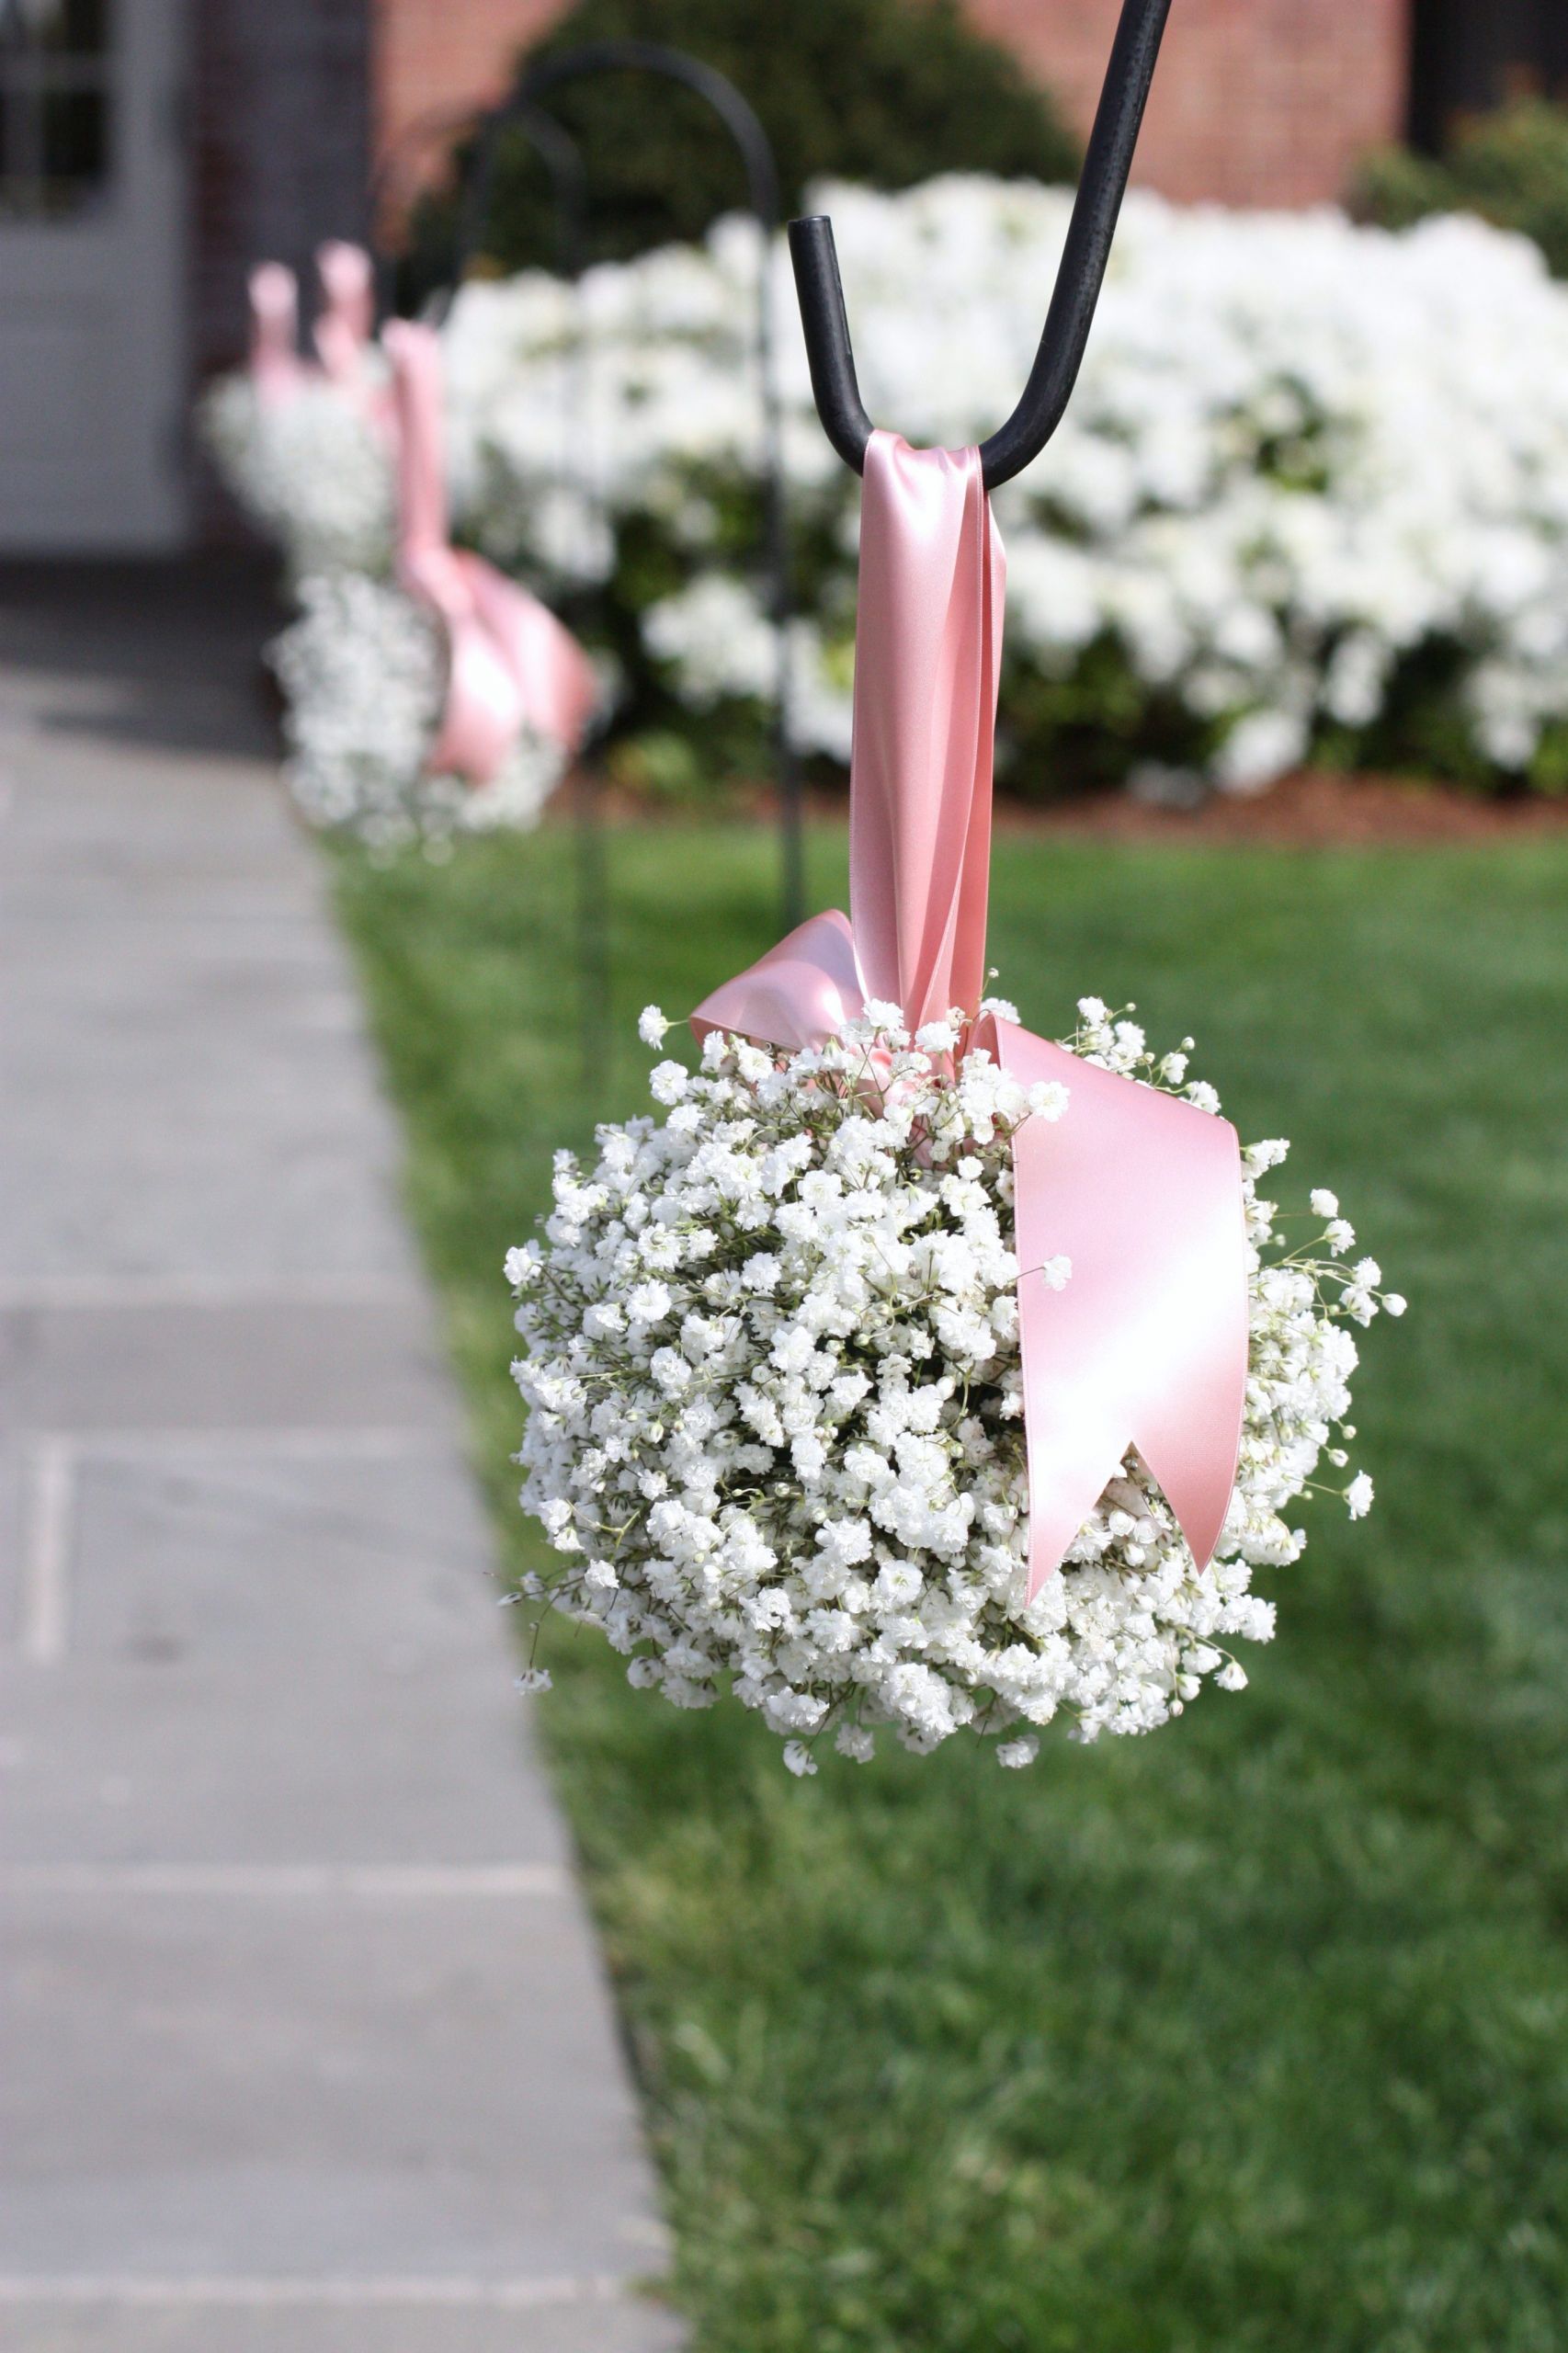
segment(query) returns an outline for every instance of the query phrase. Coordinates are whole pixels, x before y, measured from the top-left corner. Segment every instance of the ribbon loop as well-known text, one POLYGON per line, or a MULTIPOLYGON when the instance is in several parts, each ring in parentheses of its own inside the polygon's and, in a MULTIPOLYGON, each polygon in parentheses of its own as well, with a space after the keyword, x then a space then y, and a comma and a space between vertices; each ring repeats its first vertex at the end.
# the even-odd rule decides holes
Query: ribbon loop
POLYGON ((1030 1598, 1061 1562, 1131 1447, 1161 1485, 1201 1569, 1219 1542, 1234 1482, 1247 1368, 1247 1285, 1239 1146, 1229 1122, 1108 1071, 979 1008, 983 982, 994 733, 1006 564, 974 451, 918 451, 879 431, 866 452, 850 790, 850 913, 815 916, 696 1009, 693 1029, 736 1031, 791 1051, 822 1043, 876 999, 894 1003, 911 1031, 959 1006, 971 1020, 970 1039, 1024 1085, 1063 1084, 1069 1103, 1060 1120, 1025 1120, 1014 1134, 1016 1243, 1029 1501, 1028 1592, 1030 1598), (1072 1264, 1065 1288, 1051 1290, 1039 1270, 1058 1256, 1072 1264))

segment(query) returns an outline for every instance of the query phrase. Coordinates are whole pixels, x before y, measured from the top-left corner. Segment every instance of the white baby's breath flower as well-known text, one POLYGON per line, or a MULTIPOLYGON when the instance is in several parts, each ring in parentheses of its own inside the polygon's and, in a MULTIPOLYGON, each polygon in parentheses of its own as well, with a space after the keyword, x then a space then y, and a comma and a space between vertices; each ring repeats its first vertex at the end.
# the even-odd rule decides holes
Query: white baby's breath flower
POLYGON ((926 1054, 938 1054, 951 1051, 958 1042, 958 1029, 951 1020, 926 1022, 915 1032, 914 1044, 926 1054))
POLYGON ((657 1006, 650 1004, 643 1008, 639 1017, 638 1031, 641 1041, 651 1048, 660 1047, 671 1024, 657 1006))
POLYGON ((312 826, 353 832, 377 848, 391 848, 422 838, 437 847, 457 834, 532 827, 562 771, 565 757, 557 745, 528 728, 521 731, 497 774, 483 784, 431 769, 446 691, 446 654, 437 623, 395 584, 352 572, 311 574, 299 585, 301 614, 267 651, 285 699, 286 777, 298 807, 312 826))
POLYGON ((1339 1211, 1338 1197, 1332 1191, 1326 1188, 1314 1188, 1310 1195, 1310 1207, 1313 1214, 1325 1220, 1337 1218, 1339 1211))
POLYGON ((1352 1480, 1346 1491, 1346 1499, 1350 1517, 1355 1520, 1365 1517, 1371 1507, 1374 1496, 1373 1483, 1369 1475, 1363 1472, 1352 1480))
MULTIPOLYGON (((685 1710, 708 1706, 726 1686, 781 1739, 792 1772, 814 1773, 819 1733, 851 1760, 869 1759, 878 1725, 920 1755, 964 1730, 996 1736, 1003 1763, 1024 1764, 1055 1717, 1081 1739, 1151 1730, 1184 1710, 1205 1684, 1244 1688, 1231 1645, 1270 1638, 1273 1609, 1249 1590, 1253 1569, 1293 1563, 1303 1540, 1281 1516, 1341 1433, 1355 1354, 1344 1324, 1376 1313, 1378 1268, 1285 1255, 1255 1187, 1281 1147, 1253 1147, 1242 1184, 1257 1264, 1251 1279, 1249 1382, 1236 1494, 1212 1565, 1200 1576, 1162 1492, 1135 1454, 1123 1462, 1056 1573, 1027 1605, 1028 1486, 1021 1414, 1017 1285, 1070 1281, 1065 1257, 1020 1270, 1013 1246, 1012 1137, 1037 1110, 984 1055, 907 1046, 896 1007, 874 1006, 844 1042, 790 1055, 710 1037, 695 1076, 670 1062, 653 1074, 668 1116, 599 1128, 594 1165, 558 1154, 545 1238, 507 1257, 523 1352, 513 1370, 530 1410, 521 1450, 525 1504, 545 1525, 554 1565, 528 1590, 534 1607, 595 1623, 627 1661, 629 1680, 685 1710)), ((1166 1077, 1133 1024, 1088 999, 1076 1049, 1193 1099, 1185 1070, 1166 1077)), ((1364 1473, 1346 1494, 1358 1517, 1372 1500, 1364 1473)))

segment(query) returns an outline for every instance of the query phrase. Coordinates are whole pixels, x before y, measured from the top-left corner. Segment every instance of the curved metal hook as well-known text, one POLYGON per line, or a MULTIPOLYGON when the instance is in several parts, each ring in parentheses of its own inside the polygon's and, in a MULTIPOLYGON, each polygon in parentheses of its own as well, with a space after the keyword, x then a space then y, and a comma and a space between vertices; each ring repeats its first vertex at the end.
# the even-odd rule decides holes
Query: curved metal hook
POLYGON ((777 173, 771 148, 758 118, 735 86, 722 74, 678 50, 658 42, 628 39, 591 42, 527 66, 517 87, 517 99, 536 101, 556 87, 586 74, 619 69, 649 71, 681 84, 704 97, 730 131, 741 153, 748 184, 751 210, 767 227, 777 226, 779 206, 777 173))
POLYGON ((705 99, 729 131, 743 161, 751 211, 758 225, 756 348, 763 410, 766 551, 776 650, 775 745, 784 856, 785 929, 792 929, 803 917, 805 890, 801 781, 791 726, 791 598, 782 418, 770 291, 771 246, 779 214, 778 180, 772 148, 760 120, 740 91, 718 70, 679 50, 659 42, 625 38, 585 44, 526 66, 517 86, 517 100, 531 103, 578 77, 615 70, 651 72, 681 85, 705 99))
MULTIPOLYGON (((1078 373, 1094 314, 1171 0, 1124 0, 1040 346, 1020 401, 1004 425, 980 447, 983 478, 988 492, 1013 478, 1039 454, 1061 421, 1078 373)), ((854 471, 861 472, 873 425, 859 396, 831 222, 819 214, 790 222, 789 236, 816 407, 831 445, 854 471)))
POLYGON ((575 139, 521 86, 483 119, 476 154, 463 188, 449 280, 433 313, 437 324, 444 321, 481 240, 492 200, 501 138, 507 131, 521 131, 543 164, 551 184, 556 220, 556 267, 562 276, 574 278, 584 266, 586 238, 586 173, 581 150, 575 139))

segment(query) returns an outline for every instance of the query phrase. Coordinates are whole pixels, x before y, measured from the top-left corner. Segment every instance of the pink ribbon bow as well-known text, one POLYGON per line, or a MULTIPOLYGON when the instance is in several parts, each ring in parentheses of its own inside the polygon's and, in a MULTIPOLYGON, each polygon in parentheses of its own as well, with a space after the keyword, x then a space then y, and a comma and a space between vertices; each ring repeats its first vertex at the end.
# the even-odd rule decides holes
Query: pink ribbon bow
POLYGON ((392 362, 399 433, 399 575, 405 587, 438 619, 449 642, 449 680, 443 717, 427 765, 433 772, 459 774, 476 785, 494 778, 526 725, 572 754, 579 747, 597 699, 597 682, 587 657, 570 632, 540 601, 482 558, 450 545, 444 473, 440 348, 436 331, 423 324, 398 321, 385 327, 382 338, 392 362))
POLYGON ((867 451, 861 538, 850 794, 850 912, 812 917, 756 964, 707 997, 691 1018, 697 1035, 722 1029, 791 1051, 822 1044, 873 999, 897 1003, 911 1031, 959 1006, 970 1017, 969 1048, 984 1048, 1022 1086, 1058 1082, 1069 1091, 1061 1120, 1026 1119, 1014 1136, 1016 1245, 1029 1502, 1028 1595, 1052 1574, 1131 1446, 1163 1488, 1201 1570, 1218 1544, 1234 1483, 1248 1360, 1247 1279, 1239 1152, 1233 1128, 1194 1106, 1107 1071, 979 1007, 984 981, 993 759, 1006 563, 974 451, 918 450, 879 430, 867 451), (1053 1291, 1040 1270, 1057 1256, 1072 1263, 1065 1288, 1053 1291))

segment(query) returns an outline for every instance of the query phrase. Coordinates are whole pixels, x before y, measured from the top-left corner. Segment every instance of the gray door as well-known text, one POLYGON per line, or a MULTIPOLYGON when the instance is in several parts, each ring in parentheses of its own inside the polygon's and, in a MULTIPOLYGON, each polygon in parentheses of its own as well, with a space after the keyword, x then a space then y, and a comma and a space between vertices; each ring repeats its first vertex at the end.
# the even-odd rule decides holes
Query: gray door
POLYGON ((178 544, 187 524, 180 435, 186 390, 183 317, 184 189, 178 124, 185 10, 182 0, 0 0, 0 550, 9 553, 154 551, 178 544))

